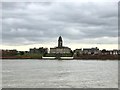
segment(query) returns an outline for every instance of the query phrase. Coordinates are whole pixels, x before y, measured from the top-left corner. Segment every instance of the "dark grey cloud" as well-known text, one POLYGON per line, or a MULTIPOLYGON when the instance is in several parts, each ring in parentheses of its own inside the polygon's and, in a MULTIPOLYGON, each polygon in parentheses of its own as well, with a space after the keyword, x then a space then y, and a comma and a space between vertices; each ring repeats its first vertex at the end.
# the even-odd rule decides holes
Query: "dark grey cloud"
POLYGON ((117 21, 118 17, 117 16, 117 3, 111 2, 97 3, 99 2, 49 2, 33 3, 21 2, 17 3, 13 2, 6 2, 2 3, 2 27, 3 25, 2 32, 2 36, 3 44, 14 45, 30 44, 35 43, 51 42, 55 40, 60 35, 61 35, 66 39, 73 42, 87 43, 91 42, 92 43, 97 43, 102 41, 102 43, 117 43, 117 40, 115 40, 118 36, 117 21))

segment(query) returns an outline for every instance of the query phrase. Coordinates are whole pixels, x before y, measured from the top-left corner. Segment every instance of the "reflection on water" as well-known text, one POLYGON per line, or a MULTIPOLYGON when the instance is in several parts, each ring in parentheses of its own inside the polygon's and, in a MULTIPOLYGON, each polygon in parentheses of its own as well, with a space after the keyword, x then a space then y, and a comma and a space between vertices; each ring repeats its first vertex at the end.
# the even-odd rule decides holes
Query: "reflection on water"
POLYGON ((3 79, 2 83, 4 88, 8 87, 29 88, 27 87, 32 88, 117 88, 118 86, 118 61, 99 61, 95 60, 91 61, 87 61, 79 60, 81 61, 75 60, 63 60, 61 61, 55 60, 16 60, 5 60, 2 62, 3 66, 2 69, 3 79))

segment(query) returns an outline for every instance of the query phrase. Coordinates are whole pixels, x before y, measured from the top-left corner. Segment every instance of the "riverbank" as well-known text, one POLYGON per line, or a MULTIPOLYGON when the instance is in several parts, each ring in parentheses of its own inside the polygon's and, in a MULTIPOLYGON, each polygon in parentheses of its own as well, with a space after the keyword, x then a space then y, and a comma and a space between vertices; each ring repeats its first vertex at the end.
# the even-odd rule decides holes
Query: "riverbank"
MULTIPOLYGON (((75 60, 73 59, 78 60, 120 60, 119 55, 79 55, 81 56, 73 57, 62 57, 58 59, 60 60, 75 60)), ((54 60, 58 58, 52 57, 37 57, 23 56, 8 56, 6 57, 0 57, 0 59, 4 59, 2 60, 7 59, 34 59, 47 60, 54 60)))
POLYGON ((103 60, 109 60, 107 59, 112 60, 120 60, 120 59, 119 55, 79 55, 78 57, 74 57, 74 59, 83 59, 90 60, 88 59, 96 60, 94 59, 103 60))
POLYGON ((29 57, 17 56, 11 56, 7 57, 0 57, 0 59, 41 59, 43 58, 39 58, 37 57, 38 58, 29 57))

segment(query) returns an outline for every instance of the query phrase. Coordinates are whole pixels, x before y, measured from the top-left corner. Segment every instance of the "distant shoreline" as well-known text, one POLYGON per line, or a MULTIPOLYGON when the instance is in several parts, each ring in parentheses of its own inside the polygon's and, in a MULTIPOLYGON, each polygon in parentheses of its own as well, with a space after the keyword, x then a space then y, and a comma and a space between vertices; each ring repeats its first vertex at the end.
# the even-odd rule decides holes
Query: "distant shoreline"
POLYGON ((23 60, 30 61, 28 60, 32 61, 30 60, 34 61, 33 60, 37 61, 35 60, 39 61, 37 60, 44 61, 48 61, 46 60, 52 61, 56 61, 54 60, 58 61, 56 60, 61 61, 63 60, 68 61, 75 61, 73 60, 82 61, 120 61, 117 59, 112 60, 110 59, 103 59, 105 60, 99 59, 73 59, 69 60, 65 59, 58 60, 60 59, 2 59, 2 61, 6 60, 9 61, 14 60, 12 61, 23 60))
POLYGON ((7 59, 5 60, 9 59, 14 60, 19 59, 23 60, 21 59, 25 59, 28 60, 26 59, 33 60, 37 60, 35 59, 40 60, 57 60, 55 59, 60 60, 120 60, 119 56, 117 55, 112 56, 114 55, 100 55, 102 56, 98 55, 94 56, 88 55, 83 56, 85 55, 83 55, 78 57, 73 57, 72 59, 68 57, 69 58, 62 58, 64 59, 60 58, 61 59, 53 58, 44 58, 40 57, 42 58, 35 57, 37 58, 33 57, 35 58, 30 57, 16 56, 11 56, 7 57, 9 56, 5 57, 0 57, 0 59, 4 59, 2 60, 7 59))

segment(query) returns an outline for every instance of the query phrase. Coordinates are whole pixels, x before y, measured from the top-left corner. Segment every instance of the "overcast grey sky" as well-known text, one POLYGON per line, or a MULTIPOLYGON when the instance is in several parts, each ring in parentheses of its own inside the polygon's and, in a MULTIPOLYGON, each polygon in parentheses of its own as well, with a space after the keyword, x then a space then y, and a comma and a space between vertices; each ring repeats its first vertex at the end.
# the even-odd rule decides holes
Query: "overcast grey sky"
POLYGON ((117 27, 118 16, 117 18, 118 11, 118 7, 116 2, 38 2, 31 3, 23 2, 6 2, 2 3, 2 35, 3 45, 9 45, 7 46, 16 45, 22 45, 43 44, 41 43, 48 44, 52 42, 53 42, 57 43, 57 39, 60 34, 63 38, 66 44, 70 43, 85 44, 98 44, 96 43, 105 44, 117 44, 118 31, 117 27))

